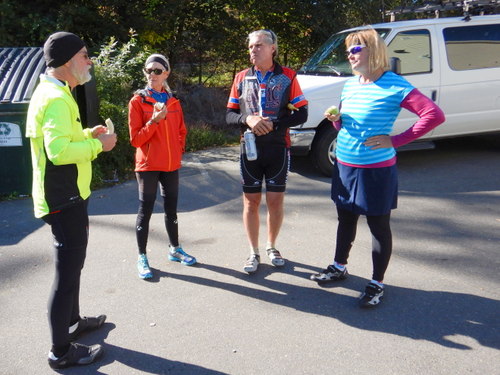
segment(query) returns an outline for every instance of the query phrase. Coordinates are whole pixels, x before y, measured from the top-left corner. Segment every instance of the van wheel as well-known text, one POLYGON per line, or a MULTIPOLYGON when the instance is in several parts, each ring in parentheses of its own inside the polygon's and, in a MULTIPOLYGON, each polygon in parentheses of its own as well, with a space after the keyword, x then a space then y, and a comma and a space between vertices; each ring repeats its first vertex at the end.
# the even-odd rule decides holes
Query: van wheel
POLYGON ((330 125, 322 128, 317 134, 315 138, 314 142, 312 146, 312 153, 311 153, 314 163, 321 173, 329 177, 332 175, 333 163, 335 159, 335 155, 337 131, 333 128, 334 127, 330 125))

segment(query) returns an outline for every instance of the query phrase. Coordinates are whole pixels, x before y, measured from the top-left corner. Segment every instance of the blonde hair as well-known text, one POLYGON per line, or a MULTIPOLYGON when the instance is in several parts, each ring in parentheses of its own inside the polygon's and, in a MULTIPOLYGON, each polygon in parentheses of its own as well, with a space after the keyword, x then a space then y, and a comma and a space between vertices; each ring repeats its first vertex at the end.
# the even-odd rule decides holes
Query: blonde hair
MULTIPOLYGON (((370 28, 351 33, 345 39, 346 49, 354 45, 365 45, 369 53, 369 57, 368 61, 369 65, 369 71, 373 72, 379 69, 385 71, 390 70, 389 58, 388 56, 387 47, 384 41, 374 28, 370 28)), ((354 70, 353 70, 356 75, 360 73, 354 70)))

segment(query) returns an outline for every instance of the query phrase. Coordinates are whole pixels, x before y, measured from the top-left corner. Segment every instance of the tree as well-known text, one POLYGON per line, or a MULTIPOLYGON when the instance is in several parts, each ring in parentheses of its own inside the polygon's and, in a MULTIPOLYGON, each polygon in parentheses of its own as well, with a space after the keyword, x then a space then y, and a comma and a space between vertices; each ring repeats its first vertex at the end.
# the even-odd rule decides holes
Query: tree
POLYGON ((36 0, 25 0, 21 7, 18 0, 0 0, 0 46, 40 46, 51 32, 62 30, 74 32, 85 40, 92 53, 111 36, 122 43, 127 40, 130 28, 136 30, 138 44, 146 46, 169 57, 173 66, 188 67, 188 71, 197 76, 199 85, 205 83, 207 77, 229 67, 234 71, 249 63, 245 46, 247 33, 261 28, 274 30, 279 37, 280 63, 297 68, 332 34, 346 28, 364 24, 370 24, 383 21, 383 11, 400 6, 423 4, 422 0, 285 0, 279 2, 268 0, 251 0, 243 2, 239 0, 126 0, 78 0, 74 1, 36 0))

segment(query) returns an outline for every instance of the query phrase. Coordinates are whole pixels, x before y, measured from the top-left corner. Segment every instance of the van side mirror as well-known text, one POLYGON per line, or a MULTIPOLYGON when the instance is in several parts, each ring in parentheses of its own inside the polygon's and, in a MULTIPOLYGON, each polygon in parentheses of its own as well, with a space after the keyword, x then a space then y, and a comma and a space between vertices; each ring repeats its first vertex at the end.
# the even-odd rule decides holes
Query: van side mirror
POLYGON ((396 57, 391 57, 390 60, 390 70, 395 73, 399 75, 401 74, 401 62, 400 58, 396 57))

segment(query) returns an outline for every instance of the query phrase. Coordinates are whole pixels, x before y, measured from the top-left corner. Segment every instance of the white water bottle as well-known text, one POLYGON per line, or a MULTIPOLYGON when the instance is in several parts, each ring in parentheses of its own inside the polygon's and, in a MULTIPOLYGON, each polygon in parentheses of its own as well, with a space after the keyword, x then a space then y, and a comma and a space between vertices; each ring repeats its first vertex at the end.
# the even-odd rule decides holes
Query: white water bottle
POLYGON ((257 152, 255 140, 255 135, 249 130, 244 131, 244 136, 245 148, 247 160, 252 161, 257 159, 257 152))

